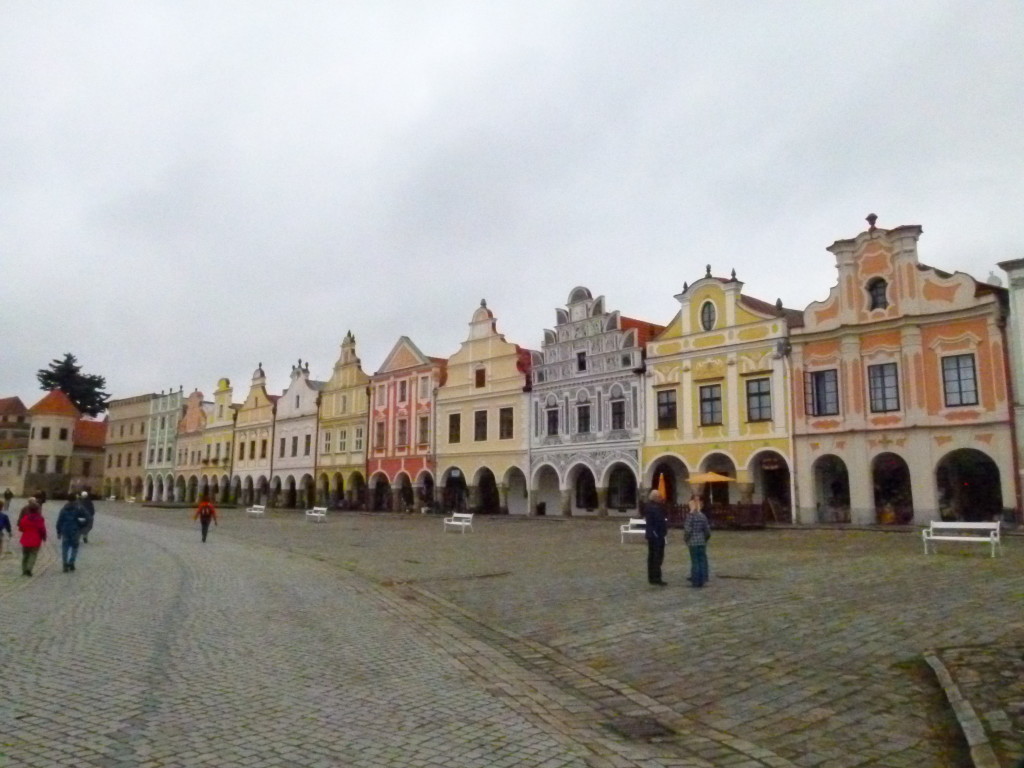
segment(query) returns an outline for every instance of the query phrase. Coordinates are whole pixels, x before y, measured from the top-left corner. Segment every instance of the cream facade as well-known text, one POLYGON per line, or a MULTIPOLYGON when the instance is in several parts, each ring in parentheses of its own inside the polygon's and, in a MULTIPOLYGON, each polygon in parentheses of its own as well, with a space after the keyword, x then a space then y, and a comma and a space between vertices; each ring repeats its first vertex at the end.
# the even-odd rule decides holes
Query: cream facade
POLYGON ((209 416, 203 435, 203 470, 200 482, 202 492, 208 494, 209 498, 222 504, 237 499, 237 493, 232 495, 233 446, 236 413, 239 406, 232 402, 233 390, 229 378, 220 378, 213 394, 212 406, 209 410, 209 416))
POLYGON ((470 318, 468 337, 459 350, 448 359, 447 379, 437 393, 436 452, 441 508, 495 513, 529 514, 529 403, 531 352, 509 342, 496 329, 496 321, 484 300, 470 318))
POLYGON ((1017 496, 1015 503, 1018 522, 1024 522, 1024 464, 1022 460, 1024 456, 1024 259, 1017 259, 998 263, 1008 276, 1009 321, 1006 327, 1010 369, 1015 453, 1013 457, 1013 464, 1017 478, 1017 496))
POLYGON ((104 476, 104 496, 113 495, 123 499, 134 498, 141 502, 144 498, 144 482, 146 475, 146 458, 148 450, 148 428, 151 405, 156 396, 152 393, 110 401, 107 405, 107 416, 108 424, 105 449, 106 461, 104 476))
POLYGON ((906 523, 922 524, 939 519, 991 520, 1004 516, 1004 508, 1016 506, 1016 476, 1010 459, 1014 454, 1004 339, 1006 291, 959 273, 950 274, 919 263, 917 243, 923 230, 914 224, 887 230, 875 227, 875 216, 869 216, 869 230, 827 248, 835 256, 839 279, 826 300, 809 304, 804 313, 804 326, 791 334, 795 410, 794 431, 797 470, 798 518, 801 522, 906 523))
POLYGON ((317 503, 331 507, 362 508, 367 504, 366 487, 366 447, 369 403, 367 391, 371 377, 362 370, 360 358, 356 355, 356 339, 349 331, 343 339, 339 356, 329 380, 324 384, 321 395, 319 434, 320 445, 316 460, 317 503))
POLYGON ((644 483, 649 487, 665 487, 668 504, 684 505, 693 493, 703 494, 713 514, 725 514, 725 506, 746 505, 775 522, 791 522, 793 492, 791 485, 793 458, 790 426, 792 417, 788 349, 789 329, 802 323, 802 313, 747 296, 734 273, 729 279, 712 276, 709 264, 705 275, 676 296, 680 310, 667 327, 647 345, 647 425, 644 447, 644 483), (733 481, 690 485, 691 474, 713 472, 733 481))
POLYGON ((297 365, 292 367, 289 384, 277 402, 275 419, 274 460, 274 471, 271 478, 271 492, 276 504, 289 508, 300 507, 308 509, 314 505, 314 481, 319 428, 318 417, 321 399, 319 394, 324 382, 311 380, 308 363, 304 366, 300 358, 297 365))
POLYGON ((235 425, 234 476, 241 493, 241 504, 270 504, 270 478, 273 472, 273 446, 277 397, 268 394, 266 388, 266 375, 260 364, 254 372, 246 399, 238 409, 235 425))

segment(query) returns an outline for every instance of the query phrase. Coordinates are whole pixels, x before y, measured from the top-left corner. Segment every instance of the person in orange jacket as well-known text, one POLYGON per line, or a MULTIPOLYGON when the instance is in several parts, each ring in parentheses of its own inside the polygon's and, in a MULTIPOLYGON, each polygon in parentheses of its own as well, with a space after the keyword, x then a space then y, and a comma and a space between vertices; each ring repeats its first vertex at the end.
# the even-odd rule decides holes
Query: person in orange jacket
POLYGON ((38 500, 32 496, 20 514, 17 526, 21 532, 20 543, 23 549, 22 568, 23 575, 31 576, 40 548, 47 538, 46 526, 38 500))
POLYGON ((217 526, 217 514, 214 506, 205 496, 201 499, 194 516, 194 520, 199 520, 201 525, 201 534, 202 542, 206 542, 211 521, 217 526))

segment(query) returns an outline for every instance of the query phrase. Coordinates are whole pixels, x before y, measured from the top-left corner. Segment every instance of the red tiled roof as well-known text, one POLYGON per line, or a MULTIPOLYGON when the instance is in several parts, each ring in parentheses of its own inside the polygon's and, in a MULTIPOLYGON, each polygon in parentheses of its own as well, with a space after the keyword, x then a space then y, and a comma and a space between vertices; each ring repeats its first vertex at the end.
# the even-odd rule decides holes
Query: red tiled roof
POLYGON ((621 329, 636 329, 638 346, 644 348, 652 338, 665 329, 665 326, 624 316, 620 316, 621 324, 621 329))
POLYGON ((73 441, 75 446, 94 448, 104 448, 108 422, 106 420, 100 421, 95 421, 80 419, 76 424, 74 432, 73 441))
POLYGON ((64 392, 58 389, 52 390, 33 406, 29 410, 29 414, 34 415, 57 415, 78 418, 82 415, 64 392))
POLYGON ((748 296, 744 294, 740 294, 740 302, 754 311, 771 316, 779 317, 783 317, 787 320, 789 327, 801 327, 805 324, 802 311, 777 306, 768 302, 748 296))
POLYGON ((15 396, 16 397, 0 398, 0 415, 25 415, 28 411, 19 397, 15 396))

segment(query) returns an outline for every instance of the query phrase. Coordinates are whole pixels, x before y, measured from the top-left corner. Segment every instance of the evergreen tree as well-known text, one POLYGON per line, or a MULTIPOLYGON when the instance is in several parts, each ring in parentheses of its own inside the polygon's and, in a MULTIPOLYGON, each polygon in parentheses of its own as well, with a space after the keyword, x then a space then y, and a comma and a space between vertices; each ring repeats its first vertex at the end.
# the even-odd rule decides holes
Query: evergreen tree
POLYGON ((106 410, 106 404, 111 396, 102 390, 106 384, 104 376, 83 374, 75 356, 67 352, 63 359, 52 360, 48 369, 40 369, 37 373, 37 378, 42 388, 48 391, 56 389, 62 390, 82 413, 94 416, 106 410))

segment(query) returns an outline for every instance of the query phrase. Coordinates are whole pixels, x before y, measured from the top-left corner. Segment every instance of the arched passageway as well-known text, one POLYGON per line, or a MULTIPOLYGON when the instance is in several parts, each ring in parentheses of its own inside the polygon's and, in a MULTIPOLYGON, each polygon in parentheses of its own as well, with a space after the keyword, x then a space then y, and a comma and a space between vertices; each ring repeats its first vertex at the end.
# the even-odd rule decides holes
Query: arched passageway
POLYGON ((849 476, 845 462, 840 458, 832 454, 827 454, 818 458, 813 465, 815 503, 817 522, 828 523, 832 522, 847 523, 851 521, 849 476))
POLYGON ((873 460, 871 466, 875 508, 876 522, 883 524, 907 524, 913 521, 913 503, 909 468, 905 460, 897 454, 889 452, 878 454, 873 460))
POLYGON ((943 520, 980 521, 996 521, 1003 517, 1003 504, 1000 473, 997 465, 987 454, 975 449, 957 449, 944 456, 937 465, 935 473, 940 515, 943 520))

